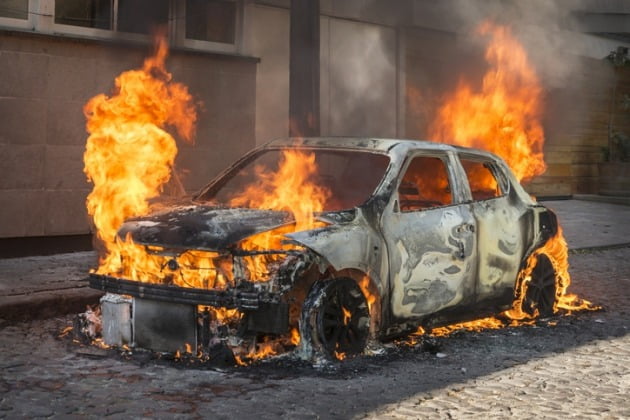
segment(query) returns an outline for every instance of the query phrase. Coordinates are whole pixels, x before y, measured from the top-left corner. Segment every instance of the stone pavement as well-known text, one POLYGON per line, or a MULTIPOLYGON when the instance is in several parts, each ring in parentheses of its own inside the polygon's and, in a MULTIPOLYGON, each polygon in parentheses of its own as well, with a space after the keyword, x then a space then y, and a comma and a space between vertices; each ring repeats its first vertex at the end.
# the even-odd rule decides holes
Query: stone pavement
POLYGON ((77 291, 88 291, 81 280, 95 262, 95 254, 85 253, 0 260, 0 298, 10 300, 23 299, 30 319, 37 314, 48 319, 23 322, 0 320, 0 418, 169 418, 272 419, 367 418, 371 419, 436 418, 567 418, 608 419, 630 418, 630 305, 630 246, 618 247, 630 241, 629 207, 572 200, 543 203, 557 211, 571 249, 582 251, 570 254, 572 282, 569 291, 603 306, 605 310, 554 317, 534 325, 473 332, 456 332, 446 337, 424 338, 413 346, 385 343, 381 354, 362 356, 329 365, 310 366, 289 358, 273 358, 247 368, 194 368, 145 355, 121 356, 115 351, 80 345, 59 334, 72 324, 72 315, 49 317, 34 299, 49 296, 44 306, 62 312, 78 312, 65 306, 63 298, 77 291))
POLYGON ((563 228, 564 234, 570 249, 575 250, 590 248, 596 248, 630 244, 630 205, 614 204, 599 202, 576 200, 559 200, 557 201, 545 201, 541 204, 555 211, 563 228))
MULTIPOLYGON (((93 251, 50 256, 0 259, 0 319, 14 321, 32 319, 41 319, 60 314, 82 312, 87 304, 94 304, 103 293, 88 288, 85 279, 90 269, 96 266, 97 258, 93 251)), ((630 206, 579 200, 558 200, 541 203, 557 212, 558 216, 570 249, 574 250, 614 246, 622 244, 630 244, 630 206)))
POLYGON ((569 316, 557 316, 534 325, 473 332, 454 333, 414 347, 385 344, 386 355, 362 356, 324 367, 308 366, 278 358, 245 368, 197 369, 154 359, 113 356, 92 346, 81 346, 66 338, 58 338, 61 331, 71 324, 71 316, 0 326, 0 418, 183 418, 254 419, 479 419, 532 418, 555 419, 630 419, 630 333, 630 247, 574 253, 570 256, 572 283, 570 290, 605 307, 598 312, 579 312, 569 316))

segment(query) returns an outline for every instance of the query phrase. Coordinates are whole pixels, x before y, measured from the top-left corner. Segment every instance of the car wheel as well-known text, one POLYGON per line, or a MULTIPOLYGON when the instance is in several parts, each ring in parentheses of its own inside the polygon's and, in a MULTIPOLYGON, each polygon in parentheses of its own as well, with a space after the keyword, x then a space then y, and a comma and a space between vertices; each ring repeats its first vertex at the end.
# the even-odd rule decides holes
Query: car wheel
POLYGON ((547 317, 553 315, 557 289, 556 280, 556 273, 549 257, 544 254, 540 254, 536 257, 537 261, 531 273, 531 279, 527 286, 522 305, 522 311, 534 317, 537 311, 539 317, 547 317))
POLYGON ((326 281, 316 282, 311 289, 302 309, 302 318, 300 324, 300 331, 304 345, 309 346, 314 353, 330 357, 358 354, 364 350, 369 333, 369 311, 366 299, 356 282, 349 278, 339 278, 326 281))

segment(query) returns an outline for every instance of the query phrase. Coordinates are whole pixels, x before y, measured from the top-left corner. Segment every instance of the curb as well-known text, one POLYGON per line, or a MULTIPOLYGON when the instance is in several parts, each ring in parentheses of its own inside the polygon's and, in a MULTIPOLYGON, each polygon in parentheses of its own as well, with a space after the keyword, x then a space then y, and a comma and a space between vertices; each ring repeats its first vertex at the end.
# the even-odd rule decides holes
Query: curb
MULTIPOLYGON (((100 291, 85 286, 58 290, 50 290, 6 296, 0 296, 0 326, 4 323, 15 323, 49 318, 68 314, 84 312, 87 306, 97 304, 104 293, 100 291)), ((569 255, 581 254, 624 248, 630 248, 630 242, 627 243, 569 249, 569 255)))
POLYGON ((0 319, 6 322, 12 323, 35 320, 36 319, 44 319, 71 313, 79 313, 85 311, 87 305, 92 305, 96 304, 104 293, 87 287, 77 288, 44 291, 24 294, 0 297, 0 319))
POLYGON ((569 255, 578 254, 584 254, 593 252, 610 250, 626 248, 630 247, 630 242, 626 242, 626 243, 606 245, 594 246, 590 247, 572 248, 568 250, 569 255))

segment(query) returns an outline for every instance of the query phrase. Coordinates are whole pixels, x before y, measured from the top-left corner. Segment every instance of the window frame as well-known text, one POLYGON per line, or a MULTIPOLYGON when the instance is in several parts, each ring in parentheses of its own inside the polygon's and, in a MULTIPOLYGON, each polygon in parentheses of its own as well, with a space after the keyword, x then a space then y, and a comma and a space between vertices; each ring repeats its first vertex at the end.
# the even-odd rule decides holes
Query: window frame
MULTIPOLYGON (((28 0, 28 16, 26 20, 4 17, 0 17, 0 29, 13 30, 21 30, 55 36, 68 36, 99 40, 122 40, 140 43, 153 43, 152 35, 118 31, 118 0, 112 0, 112 29, 94 28, 64 24, 55 22, 55 0, 28 0)), ((244 0, 224 0, 235 2, 236 8, 234 43, 225 43, 188 39, 186 37, 186 0, 168 0, 169 10, 168 26, 167 30, 172 47, 201 51, 234 54, 239 54, 242 50, 245 10, 244 0)))
POLYGON ((178 22, 173 25, 169 25, 169 29, 175 40, 177 46, 198 50, 207 50, 231 53, 236 53, 241 51, 243 36, 244 5, 242 0, 223 0, 236 3, 236 9, 234 43, 232 44, 192 39, 186 38, 186 0, 176 1, 170 3, 175 7, 172 11, 172 16, 184 16, 177 19, 172 17, 170 22, 178 22), (179 22, 180 19, 184 22, 179 22))
POLYGON ((34 14, 32 11, 35 7, 36 0, 28 0, 27 5, 27 19, 12 18, 3 16, 0 16, 0 28, 29 30, 30 31, 34 29, 34 14))
POLYGON ((480 202, 497 199, 509 195, 511 188, 511 184, 494 160, 480 156, 463 153, 459 153, 458 156, 459 164, 461 167, 462 173, 466 180, 470 202, 480 202), (485 166, 494 178, 501 193, 500 195, 483 199, 475 199, 473 196, 472 190, 469 178, 463 163, 465 161, 469 161, 479 163, 485 166))
POLYGON ((394 209, 395 212, 402 214, 408 214, 445 208, 461 204, 456 190, 455 175, 452 168, 452 158, 450 153, 446 152, 446 153, 420 151, 416 151, 408 154, 398 174, 396 185, 395 193, 394 197, 396 202, 394 209), (434 158, 439 159, 444 165, 448 180, 451 198, 451 203, 438 206, 423 208, 412 210, 402 210, 400 202, 401 202, 399 191, 400 187, 409 167, 414 159, 419 157, 434 158))

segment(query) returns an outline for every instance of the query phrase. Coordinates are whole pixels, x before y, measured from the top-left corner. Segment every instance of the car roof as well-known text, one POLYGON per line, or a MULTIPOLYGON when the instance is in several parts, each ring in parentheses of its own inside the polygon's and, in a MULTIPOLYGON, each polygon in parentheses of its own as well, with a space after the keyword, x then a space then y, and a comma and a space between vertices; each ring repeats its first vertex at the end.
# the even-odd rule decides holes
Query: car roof
POLYGON ((288 137, 273 140, 263 146, 265 148, 287 148, 296 147, 319 148, 333 148, 372 151, 377 151, 387 153, 394 150, 399 153, 407 150, 442 151, 450 151, 458 153, 465 153, 500 161, 497 156, 489 152, 477 149, 428 141, 401 139, 396 139, 365 137, 288 137))

